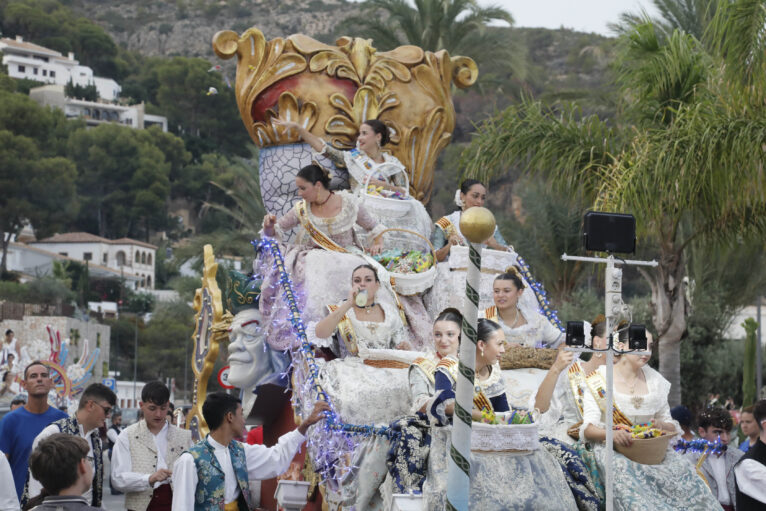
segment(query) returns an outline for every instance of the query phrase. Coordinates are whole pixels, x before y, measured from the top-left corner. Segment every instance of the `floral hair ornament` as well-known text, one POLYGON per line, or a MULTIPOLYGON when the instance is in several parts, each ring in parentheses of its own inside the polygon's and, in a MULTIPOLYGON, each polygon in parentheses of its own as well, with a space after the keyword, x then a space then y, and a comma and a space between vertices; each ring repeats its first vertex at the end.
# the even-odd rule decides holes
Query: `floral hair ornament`
POLYGON ((457 189, 455 193, 454 201, 457 206, 461 208, 465 205, 464 201, 460 198, 461 193, 461 189, 457 189))

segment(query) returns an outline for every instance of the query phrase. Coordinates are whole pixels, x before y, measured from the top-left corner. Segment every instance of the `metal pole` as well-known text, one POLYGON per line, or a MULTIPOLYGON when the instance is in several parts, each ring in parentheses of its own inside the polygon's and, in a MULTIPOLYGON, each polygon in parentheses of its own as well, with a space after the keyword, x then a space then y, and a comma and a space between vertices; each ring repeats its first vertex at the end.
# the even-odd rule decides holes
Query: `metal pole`
POLYGON ((472 242, 469 247, 469 262, 466 279, 466 292, 463 311, 462 338, 459 353, 459 367, 456 386, 455 407, 453 417, 453 424, 447 482, 447 497, 446 510, 469 511, 470 497, 471 435, 476 351, 479 296, 479 287, 481 279, 481 258, 482 244, 472 242))
POLYGON ((757 322, 758 324, 756 334, 757 338, 756 347, 756 400, 761 399, 762 377, 762 332, 762 316, 761 312, 762 300, 763 297, 759 295, 757 298, 757 322))
POLYGON ((605 413, 605 420, 606 436, 605 440, 606 456, 606 473, 605 496, 606 511, 613 511, 613 411, 613 363, 614 359, 613 350, 613 317, 614 319, 612 297, 614 294, 610 288, 612 283, 614 267, 614 260, 611 255, 606 261, 605 284, 605 320, 608 343, 608 348, 606 360, 607 399, 605 413))
POLYGON ((133 379, 133 407, 136 408, 136 391, 137 371, 138 349, 138 313, 137 311, 135 317, 134 340, 134 356, 133 379))

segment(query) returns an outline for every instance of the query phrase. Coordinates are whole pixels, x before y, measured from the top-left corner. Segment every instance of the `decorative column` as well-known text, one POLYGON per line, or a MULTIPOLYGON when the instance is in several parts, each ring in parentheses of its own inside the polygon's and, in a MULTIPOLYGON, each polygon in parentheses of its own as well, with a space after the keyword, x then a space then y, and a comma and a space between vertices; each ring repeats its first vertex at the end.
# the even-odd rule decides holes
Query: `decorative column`
POLYGON ((460 231, 470 243, 466 285, 466 294, 463 309, 462 335, 459 356, 458 375, 448 471, 447 494, 447 510, 469 511, 470 479, 471 433, 477 334, 477 328, 482 243, 493 235, 496 223, 493 215, 488 209, 481 207, 473 207, 462 213, 460 221, 460 231))

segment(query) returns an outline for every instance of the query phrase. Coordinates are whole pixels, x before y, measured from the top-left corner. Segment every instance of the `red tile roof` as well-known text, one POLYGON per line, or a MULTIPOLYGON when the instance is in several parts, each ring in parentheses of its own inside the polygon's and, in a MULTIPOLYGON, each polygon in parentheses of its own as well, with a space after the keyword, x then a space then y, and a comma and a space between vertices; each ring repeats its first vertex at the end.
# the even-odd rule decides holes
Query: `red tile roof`
POLYGON ((61 233, 38 241, 35 243, 95 243, 118 244, 125 244, 136 245, 155 250, 158 248, 157 246, 144 242, 125 237, 115 240, 110 240, 90 233, 82 232, 73 232, 71 233, 61 233))
POLYGON ((57 51, 41 46, 32 43, 26 42, 21 42, 14 39, 8 38, 2 38, 0 41, 1 42, 8 45, 8 46, 35 52, 42 53, 46 54, 51 56, 62 57, 61 53, 57 51))

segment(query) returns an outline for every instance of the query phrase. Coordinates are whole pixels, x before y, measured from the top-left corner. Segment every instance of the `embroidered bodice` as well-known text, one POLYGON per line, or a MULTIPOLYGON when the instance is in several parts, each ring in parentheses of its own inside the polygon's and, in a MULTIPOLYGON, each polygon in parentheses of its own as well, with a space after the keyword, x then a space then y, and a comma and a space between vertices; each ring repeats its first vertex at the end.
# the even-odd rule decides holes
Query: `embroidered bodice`
POLYGON ((364 312, 357 314, 356 310, 353 308, 348 311, 347 315, 351 323, 357 338, 357 343, 360 350, 365 349, 395 349, 397 345, 408 339, 403 323, 396 307, 385 302, 381 302, 380 305, 385 314, 384 322, 377 322, 365 321, 364 312))
MULTIPOLYGON (((634 424, 645 423, 654 420, 674 423, 679 433, 682 432, 677 422, 672 419, 668 402, 668 396, 671 384, 655 370, 645 364, 642 368, 648 390, 646 394, 625 394, 614 390, 614 403, 627 418, 634 424)), ((603 428, 604 420, 604 414, 590 393, 585 393, 584 400, 583 424, 593 424, 603 428)), ((600 366, 597 371, 606 379, 606 366, 600 366)))
MULTIPOLYGON (((335 194, 340 196, 342 203, 341 209, 337 215, 325 218, 314 215, 310 207, 306 208, 308 218, 315 227, 337 244, 344 248, 356 247, 362 249, 355 238, 353 228, 356 223, 370 234, 371 239, 377 236, 386 228, 377 222, 360 203, 359 198, 347 191, 339 191, 335 194)), ((277 221, 275 228, 278 238, 285 239, 285 232, 291 229, 297 229, 297 236, 293 244, 308 247, 317 247, 307 231, 302 226, 296 208, 292 209, 277 221)))
POLYGON ((563 333, 541 314, 536 312, 519 310, 519 315, 523 316, 527 323, 515 328, 511 328, 498 316, 497 321, 501 326, 506 336, 506 341, 510 344, 516 343, 526 347, 540 347, 540 346, 553 348, 557 347, 564 338, 563 333))

